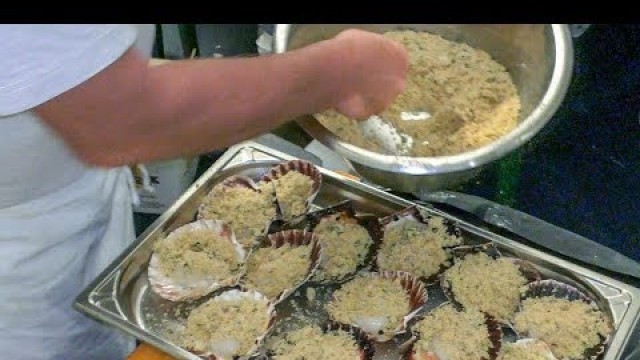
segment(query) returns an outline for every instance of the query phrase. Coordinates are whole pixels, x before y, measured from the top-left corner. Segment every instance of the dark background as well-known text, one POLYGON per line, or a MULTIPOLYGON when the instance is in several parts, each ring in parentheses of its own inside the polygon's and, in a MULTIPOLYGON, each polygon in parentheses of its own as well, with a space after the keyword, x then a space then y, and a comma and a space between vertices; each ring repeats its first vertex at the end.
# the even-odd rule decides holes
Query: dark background
POLYGON ((497 164, 477 182, 472 182, 464 187, 464 191, 501 202, 611 247, 635 259, 640 260, 639 240, 640 198, 640 24, 616 24, 612 25, 594 25, 575 41, 575 64, 572 82, 564 103, 551 121, 531 143, 497 164))

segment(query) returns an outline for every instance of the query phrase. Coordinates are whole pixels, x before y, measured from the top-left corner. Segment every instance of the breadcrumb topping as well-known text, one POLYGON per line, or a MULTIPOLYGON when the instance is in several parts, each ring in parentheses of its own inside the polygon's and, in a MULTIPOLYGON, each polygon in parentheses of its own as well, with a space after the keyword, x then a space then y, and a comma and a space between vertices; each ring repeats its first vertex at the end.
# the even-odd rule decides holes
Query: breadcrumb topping
POLYGON ((354 272, 359 266, 363 264, 372 245, 373 241, 367 229, 358 224, 356 220, 334 215, 323 218, 315 228, 314 232, 323 243, 323 261, 320 267, 314 276, 314 280, 318 281, 333 280, 340 280, 349 274, 354 272))
POLYGON ((193 230, 170 234, 167 238, 157 241, 154 245, 154 251, 159 260, 159 271, 169 278, 178 280, 201 279, 211 279, 221 282, 239 274, 242 266, 242 260, 238 254, 235 247, 231 241, 207 229, 193 229, 193 230))
POLYGON ((403 323, 403 317, 410 313, 410 300, 399 280, 378 277, 360 276, 346 283, 334 293, 334 298, 326 307, 331 317, 341 323, 356 325, 367 332, 381 335, 391 333, 403 323))
POLYGON ((254 347, 257 339, 267 330, 270 318, 266 302, 247 298, 222 300, 214 298, 194 309, 188 317, 186 330, 183 336, 183 346, 200 352, 211 353, 226 357, 248 355, 254 347))
POLYGON ((302 282, 308 274, 311 263, 311 245, 295 246, 291 246, 287 244, 278 248, 271 247, 259 248, 248 258, 246 265, 246 273, 244 281, 247 288, 254 290, 263 294, 269 298, 274 298, 287 289, 293 288, 302 282))
POLYGON ((444 273, 444 277, 450 286, 456 301, 466 308, 474 308, 487 313, 500 320, 510 320, 515 313, 520 302, 520 288, 528 282, 512 259, 504 258, 493 259, 484 252, 468 255, 444 273))
POLYGON ((479 311, 472 309, 457 311, 452 305, 448 304, 435 309, 417 324, 417 330, 420 336, 414 347, 419 354, 431 353, 436 355, 438 359, 457 360, 480 359, 488 359, 491 345, 484 315, 479 311))
POLYGON ((452 255, 443 248, 458 245, 463 241, 460 237, 448 234, 443 219, 433 217, 425 224, 407 219, 403 219, 388 226, 383 237, 382 244, 377 256, 377 262, 381 269, 391 271, 405 271, 419 277, 429 277, 438 273, 443 266, 449 266, 452 255))
POLYGON ((304 214, 307 209, 307 201, 311 194, 314 183, 310 177, 297 171, 290 171, 273 181, 275 188, 277 199, 281 206, 285 220, 290 220, 295 217, 304 214))
POLYGON ((354 360, 358 358, 359 354, 359 348, 354 337, 343 331, 330 331, 324 334, 321 329, 316 326, 307 326, 297 331, 285 334, 283 339, 278 341, 274 346, 274 360, 354 360))
POLYGON ((600 344, 601 338, 608 336, 611 330, 611 326, 605 318, 603 313, 591 305, 581 301, 572 301, 551 296, 536 298, 527 298, 522 303, 522 310, 515 315, 514 325, 517 331, 528 334, 534 338, 540 339, 549 344, 554 355, 561 359, 581 359, 585 351, 600 344))
POLYGON ((233 230, 238 241, 245 247, 250 247, 256 244, 256 239, 263 235, 269 225, 276 215, 276 208, 273 198, 273 194, 269 192, 257 192, 251 189, 240 187, 219 186, 213 188, 204 200, 200 215, 205 219, 220 220, 228 224, 233 230))

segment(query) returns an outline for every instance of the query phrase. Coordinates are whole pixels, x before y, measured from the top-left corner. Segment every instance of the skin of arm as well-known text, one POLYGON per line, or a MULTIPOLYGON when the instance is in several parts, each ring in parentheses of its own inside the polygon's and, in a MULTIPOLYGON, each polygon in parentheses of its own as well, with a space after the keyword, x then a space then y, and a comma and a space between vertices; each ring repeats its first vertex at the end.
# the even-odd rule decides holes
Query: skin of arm
MULTIPOLYGON (((402 70, 397 78, 381 73, 381 79, 361 79, 352 70, 364 55, 362 51, 380 51, 391 59, 398 58, 398 69, 403 69, 401 49, 389 49, 386 43, 364 49, 350 38, 338 42, 334 40, 323 41, 298 50, 278 55, 251 58, 182 60, 159 66, 148 66, 148 60, 131 49, 109 67, 78 86, 35 108, 35 112, 52 128, 57 132, 85 163, 96 166, 111 167, 199 154, 216 149, 220 149, 266 132, 298 116, 321 111, 332 107, 349 109, 354 117, 362 117, 381 109, 405 87, 402 70), (371 85, 387 85, 382 99, 367 98, 368 94, 358 94, 354 87, 371 85)), ((361 33, 347 34, 357 39, 361 33)))

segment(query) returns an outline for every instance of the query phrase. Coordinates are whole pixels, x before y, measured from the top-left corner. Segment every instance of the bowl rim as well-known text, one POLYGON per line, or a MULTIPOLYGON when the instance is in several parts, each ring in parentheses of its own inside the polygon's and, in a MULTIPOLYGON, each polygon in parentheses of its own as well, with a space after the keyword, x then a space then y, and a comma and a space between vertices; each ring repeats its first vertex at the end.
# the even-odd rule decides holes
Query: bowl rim
MULTIPOLYGON (((316 140, 343 156, 349 161, 368 167, 390 172, 413 175, 432 175, 469 170, 487 164, 504 156, 526 143, 534 136, 549 122, 564 100, 571 81, 573 71, 574 53, 573 44, 568 24, 550 24, 554 48, 554 64, 552 74, 547 88, 538 104, 525 119, 521 122, 507 135, 480 148, 454 155, 430 157, 417 157, 394 155, 387 155, 364 149, 344 141, 338 138, 321 124, 311 115, 306 115, 296 119, 297 123, 316 140)), ((287 43, 292 24, 276 24, 274 34, 274 53, 283 53, 287 51, 287 43)))

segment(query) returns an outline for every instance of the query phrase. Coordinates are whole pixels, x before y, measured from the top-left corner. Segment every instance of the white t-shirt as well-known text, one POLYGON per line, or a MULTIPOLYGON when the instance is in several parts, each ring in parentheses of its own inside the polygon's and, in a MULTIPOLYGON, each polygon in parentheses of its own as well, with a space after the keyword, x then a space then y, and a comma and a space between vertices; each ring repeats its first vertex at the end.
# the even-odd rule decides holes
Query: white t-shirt
POLYGON ((133 44, 146 55, 150 55, 154 34, 154 25, 0 25, 0 349, 2 358, 31 360, 124 359, 132 344, 131 340, 75 311, 72 307, 73 300, 85 286, 134 240, 131 200, 126 168, 108 169, 91 168, 81 163, 59 137, 30 110, 87 80, 114 62, 133 44))

